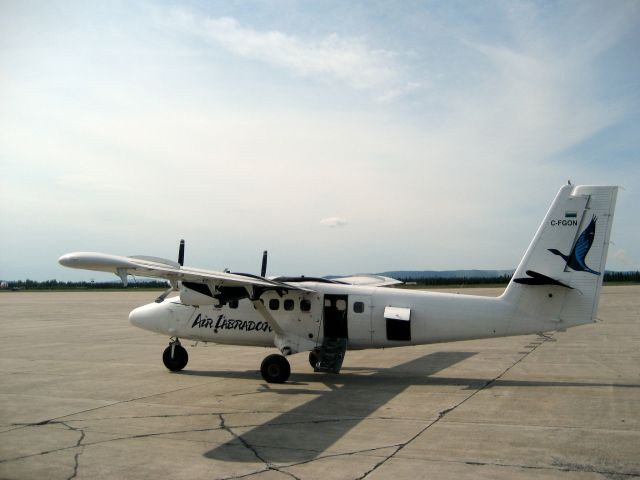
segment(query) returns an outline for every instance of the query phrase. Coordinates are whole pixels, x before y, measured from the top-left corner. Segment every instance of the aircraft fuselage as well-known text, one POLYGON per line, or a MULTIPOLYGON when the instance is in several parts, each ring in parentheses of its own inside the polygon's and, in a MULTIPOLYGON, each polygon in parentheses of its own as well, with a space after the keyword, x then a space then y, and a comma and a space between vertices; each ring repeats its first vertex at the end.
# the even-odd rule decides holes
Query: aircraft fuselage
MULTIPOLYGON (((291 353, 308 350, 321 343, 326 336, 348 338, 348 349, 381 348, 533 333, 556 328, 551 319, 542 320, 539 314, 544 311, 544 305, 540 305, 535 317, 517 309, 515 305, 501 298, 388 288, 306 282, 302 285, 316 292, 309 293, 293 290, 281 296, 274 292, 266 292, 261 298, 267 310, 288 333, 291 353), (405 320, 384 317, 388 307, 400 308, 408 313, 409 318, 405 320)), ((138 327, 179 338, 223 344, 274 347, 274 329, 248 299, 218 307, 213 305, 197 306, 181 304, 178 296, 161 303, 153 303, 138 308, 131 312, 130 321, 138 327)))

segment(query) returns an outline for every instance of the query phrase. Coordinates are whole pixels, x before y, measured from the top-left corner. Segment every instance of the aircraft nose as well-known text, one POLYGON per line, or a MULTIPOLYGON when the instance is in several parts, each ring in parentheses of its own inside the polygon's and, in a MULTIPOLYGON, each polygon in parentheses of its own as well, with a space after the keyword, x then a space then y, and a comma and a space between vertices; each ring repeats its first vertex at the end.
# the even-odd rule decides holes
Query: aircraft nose
POLYGON ((62 255, 58 260, 59 264, 66 267, 73 267, 74 262, 78 261, 77 260, 76 256, 73 254, 69 253, 69 254, 62 255))
POLYGON ((160 304, 152 303, 137 308, 131 311, 129 315, 129 320, 131 324, 140 328, 164 334, 169 334, 173 335, 175 332, 169 332, 169 321, 172 313, 166 308, 165 304, 160 304))

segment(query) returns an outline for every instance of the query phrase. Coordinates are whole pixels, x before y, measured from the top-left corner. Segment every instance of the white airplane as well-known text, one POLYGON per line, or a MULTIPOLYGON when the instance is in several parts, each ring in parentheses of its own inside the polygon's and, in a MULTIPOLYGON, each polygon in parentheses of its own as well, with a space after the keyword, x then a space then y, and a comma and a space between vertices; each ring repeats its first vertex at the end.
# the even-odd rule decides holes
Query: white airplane
POLYGON ((595 321, 604 271, 617 192, 615 186, 575 186, 568 184, 560 189, 504 293, 498 298, 388 288, 399 281, 385 277, 357 276, 334 280, 306 277, 266 278, 266 251, 263 257, 261 276, 240 273, 220 272, 184 267, 184 240, 180 243, 179 262, 152 257, 134 256, 129 257, 83 252, 64 254, 58 262, 68 267, 116 273, 126 286, 128 274, 167 279, 171 287, 154 302, 135 309, 129 315, 130 322, 137 327, 170 336, 170 342, 163 354, 164 365, 171 371, 180 371, 188 364, 188 354, 179 339, 248 346, 275 347, 282 353, 268 355, 261 364, 261 374, 268 383, 284 383, 290 376, 290 366, 286 356, 309 351, 309 361, 316 372, 339 372, 347 349, 384 348, 557 331, 595 321), (179 291, 179 295, 167 299, 171 291, 179 291))

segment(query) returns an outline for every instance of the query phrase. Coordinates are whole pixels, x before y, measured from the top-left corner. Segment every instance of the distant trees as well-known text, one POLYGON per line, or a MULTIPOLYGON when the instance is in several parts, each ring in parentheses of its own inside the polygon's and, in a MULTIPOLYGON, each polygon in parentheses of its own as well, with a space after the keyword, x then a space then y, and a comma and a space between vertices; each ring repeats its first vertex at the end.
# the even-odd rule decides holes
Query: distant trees
POLYGON ((146 280, 137 282, 131 280, 125 288, 121 282, 89 282, 85 281, 75 282, 69 281, 67 282, 55 280, 38 281, 27 279, 26 280, 8 281, 8 289, 19 290, 122 290, 151 289, 167 289, 167 281, 146 280))
MULTIPOLYGON (((438 286, 461 285, 507 285, 512 276, 506 274, 493 277, 443 277, 403 278, 401 277, 397 279, 412 285, 423 286, 438 286)), ((618 272, 606 271, 604 277, 604 283, 640 283, 640 271, 634 271, 618 272)))
POLYGON ((506 285, 512 276, 506 274, 494 277, 430 277, 396 278, 399 280, 409 284, 409 285, 428 286, 444 286, 469 284, 476 285, 506 285))
MULTIPOLYGON (((121 282, 96 282, 92 281, 68 282, 55 280, 37 281, 28 279, 16 281, 8 281, 8 289, 19 290, 133 290, 147 289, 151 290, 167 288, 167 281, 153 280, 129 281, 128 286, 124 287, 121 282)), ((435 287, 440 286, 481 285, 507 285, 512 275, 505 274, 492 277, 403 277, 396 278, 410 285, 435 287)), ((604 277, 604 283, 640 283, 640 271, 632 271, 620 272, 606 271, 604 277)))
POLYGON ((604 282, 623 282, 640 283, 640 271, 628 271, 624 272, 605 272, 604 282))

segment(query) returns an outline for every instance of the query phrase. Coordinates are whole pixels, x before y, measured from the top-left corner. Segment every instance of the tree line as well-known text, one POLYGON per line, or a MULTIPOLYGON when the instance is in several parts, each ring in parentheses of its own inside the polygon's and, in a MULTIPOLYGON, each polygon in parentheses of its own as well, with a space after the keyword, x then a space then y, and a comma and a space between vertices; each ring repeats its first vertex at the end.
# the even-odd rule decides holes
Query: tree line
POLYGON ((48 280, 44 281, 28 280, 11 281, 7 282, 9 290, 115 290, 166 289, 168 286, 167 281, 146 280, 137 282, 135 281, 129 281, 127 287, 124 287, 121 282, 68 281, 48 280))
MULTIPOLYGON (((167 281, 154 280, 130 281, 125 288, 121 282, 67 281, 50 280, 40 281, 27 279, 7 282, 7 289, 12 290, 142 290, 166 289, 168 286, 167 281)), ((511 280, 511 275, 506 274, 493 277, 440 277, 396 278, 409 286, 432 286, 430 287, 457 285, 506 285, 511 280)), ((640 271, 632 271, 620 272, 606 271, 604 277, 604 283, 640 283, 640 271)))
MULTIPOLYGON (((397 278, 409 285, 426 286, 472 285, 507 285, 513 275, 506 274, 493 277, 439 277, 397 278)), ((619 272, 607 271, 604 275, 604 283, 640 283, 640 271, 633 271, 619 272)))

